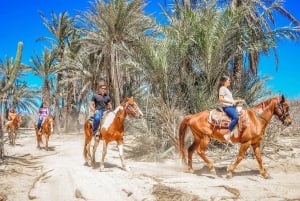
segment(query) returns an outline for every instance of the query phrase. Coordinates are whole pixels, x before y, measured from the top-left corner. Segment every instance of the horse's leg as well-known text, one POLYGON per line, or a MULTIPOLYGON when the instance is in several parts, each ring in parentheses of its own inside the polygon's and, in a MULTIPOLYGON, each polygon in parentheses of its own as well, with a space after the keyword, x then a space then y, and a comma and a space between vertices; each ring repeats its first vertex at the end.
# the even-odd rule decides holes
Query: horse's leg
POLYGON ((195 150, 198 149, 199 145, 199 141, 197 140, 195 140, 192 145, 188 148, 188 172, 193 173, 194 171, 192 167, 192 156, 195 150))
POLYGON ((250 145, 251 141, 249 141, 245 143, 241 143, 238 155, 236 160, 229 168, 228 166, 227 173, 227 178, 231 178, 232 177, 232 173, 234 170, 244 157, 245 154, 250 145))
POLYGON ((48 147, 49 135, 47 135, 45 134, 46 143, 45 147, 46 151, 48 151, 48 147))
POLYGON ((206 149, 210 141, 210 140, 209 136, 205 135, 201 138, 201 140, 200 145, 197 151, 197 152, 201 158, 205 161, 211 173, 216 174, 216 172, 212 162, 208 159, 205 152, 206 152, 206 149))
POLYGON ((268 178, 269 176, 263 166, 262 161, 261 153, 260 148, 260 142, 259 142, 255 144, 252 144, 253 151, 254 153, 259 166, 259 170, 261 175, 265 178, 268 178))
POLYGON ((96 151, 100 141, 98 140, 94 140, 93 152, 92 157, 92 164, 93 168, 95 168, 96 162, 95 157, 96 151))
POLYGON ((12 145, 15 146, 16 144, 16 137, 17 133, 16 135, 16 130, 13 131, 12 140, 12 145))
POLYGON ((103 143, 102 156, 100 164, 100 171, 103 171, 104 169, 104 162, 107 151, 107 147, 108 145, 104 139, 103 143))
POLYGON ((9 142, 11 146, 13 144, 12 141, 12 137, 13 133, 11 129, 8 131, 9 142))
POLYGON ((124 158, 123 143, 119 143, 121 144, 118 144, 119 155, 121 160, 122 169, 126 171, 127 171, 131 170, 127 167, 126 166, 124 158))
POLYGON ((40 137, 42 137, 38 134, 38 130, 35 124, 34 128, 36 133, 37 147, 38 148, 40 149, 40 137))
POLYGON ((92 166, 92 159, 90 151, 90 148, 92 136, 87 136, 86 134, 85 139, 84 151, 84 155, 85 161, 89 164, 87 165, 92 166))

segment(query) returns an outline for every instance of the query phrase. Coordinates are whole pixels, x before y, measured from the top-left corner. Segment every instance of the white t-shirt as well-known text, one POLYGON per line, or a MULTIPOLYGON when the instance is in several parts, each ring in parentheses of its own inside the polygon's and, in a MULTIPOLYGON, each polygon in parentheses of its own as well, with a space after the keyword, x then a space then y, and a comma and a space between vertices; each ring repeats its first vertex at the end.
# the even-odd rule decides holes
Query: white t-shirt
MULTIPOLYGON (((232 102, 234 102, 234 100, 232 96, 232 94, 228 88, 224 86, 221 86, 219 90, 219 96, 223 96, 225 100, 232 102)), ((222 106, 233 106, 233 104, 231 103, 226 103, 222 102, 222 104, 221 102, 222 106)))

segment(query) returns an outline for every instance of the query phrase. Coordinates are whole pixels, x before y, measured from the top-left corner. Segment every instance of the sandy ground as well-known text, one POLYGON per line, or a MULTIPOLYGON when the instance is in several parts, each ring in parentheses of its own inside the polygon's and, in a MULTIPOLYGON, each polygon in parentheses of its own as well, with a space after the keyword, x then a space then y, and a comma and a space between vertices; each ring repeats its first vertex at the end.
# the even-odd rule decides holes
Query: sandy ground
MULTIPOLYGON (((169 159, 162 162, 143 162, 133 158, 125 160, 131 171, 125 171, 120 168, 120 161, 115 143, 109 144, 108 152, 105 162, 105 170, 100 172, 99 164, 102 145, 98 147, 95 169, 87 166, 82 156, 84 137, 82 133, 55 135, 51 136, 49 144, 49 151, 37 149, 33 131, 28 131, 19 135, 16 147, 5 144, 6 158, 0 165, 0 199, 11 201, 24 201, 28 200, 41 201, 80 201, 84 200, 91 201, 149 201, 160 200, 164 201, 215 200, 266 200, 271 201, 300 200, 300 140, 296 138, 283 137, 280 143, 281 147, 274 148, 264 147, 263 164, 272 178, 266 179, 260 177, 256 160, 250 154, 243 160, 234 173, 231 179, 225 179, 227 165, 233 162, 238 145, 230 147, 231 151, 222 151, 208 152, 208 156, 213 160, 218 174, 212 175, 199 157, 195 153, 193 162, 195 173, 186 173, 177 159, 169 159)), ((125 156, 128 149, 125 136, 125 156)))

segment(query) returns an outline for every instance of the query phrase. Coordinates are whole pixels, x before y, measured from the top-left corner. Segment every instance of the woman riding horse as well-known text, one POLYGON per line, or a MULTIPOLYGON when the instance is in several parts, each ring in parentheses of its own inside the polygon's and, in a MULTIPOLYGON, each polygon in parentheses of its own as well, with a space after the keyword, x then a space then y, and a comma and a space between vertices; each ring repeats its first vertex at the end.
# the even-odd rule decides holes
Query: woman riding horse
POLYGON ((5 126, 7 129, 9 124, 10 125, 15 118, 17 114, 18 113, 16 113, 14 108, 11 108, 9 111, 8 116, 8 120, 5 125, 5 126))
POLYGON ((9 140, 11 145, 16 145, 16 141, 17 131, 21 124, 21 114, 14 112, 16 111, 12 108, 11 108, 8 115, 8 120, 9 120, 5 125, 7 132, 8 130, 8 134, 9 140))
MULTIPOLYGON (((273 115, 276 115, 281 122, 286 126, 291 125, 291 118, 289 114, 289 104, 284 96, 279 96, 277 97, 271 98, 251 108, 245 110, 247 117, 247 125, 239 138, 232 138, 233 143, 240 143, 240 149, 236 160, 227 170, 227 177, 232 177, 232 173, 243 158, 248 148, 251 146, 258 162, 260 174, 267 179, 268 175, 263 166, 260 147, 260 143, 263 138, 265 130, 273 115)), ((196 114, 186 116, 182 121, 179 128, 179 150, 183 162, 185 162, 185 152, 184 147, 187 128, 189 127, 194 137, 194 140, 192 144, 188 149, 188 159, 187 163, 189 172, 193 172, 192 163, 192 156, 195 150, 198 154, 206 163, 211 172, 215 173, 215 169, 213 164, 207 157, 205 152, 211 138, 214 138, 222 142, 226 141, 223 134, 227 132, 226 128, 215 127, 209 120, 211 115, 210 111, 203 111, 196 114)))

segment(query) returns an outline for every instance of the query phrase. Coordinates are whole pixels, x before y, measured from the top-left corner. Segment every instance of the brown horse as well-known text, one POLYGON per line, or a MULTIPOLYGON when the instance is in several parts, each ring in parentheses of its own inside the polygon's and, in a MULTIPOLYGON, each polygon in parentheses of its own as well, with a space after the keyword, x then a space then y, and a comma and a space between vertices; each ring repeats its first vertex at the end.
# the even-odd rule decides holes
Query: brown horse
MULTIPOLYGON (((236 160, 227 170, 227 176, 228 178, 232 177, 232 173, 243 158, 247 149, 251 146, 258 162, 260 174, 265 178, 269 177, 263 166, 260 147, 260 143, 263 138, 266 126, 268 125, 274 113, 284 125, 287 126, 291 124, 291 118, 289 114, 289 104, 284 96, 277 97, 271 98, 262 102, 251 108, 245 110, 248 117, 248 121, 247 126, 239 138, 230 137, 233 143, 240 143, 240 149, 236 160)), ((223 136, 227 131, 227 129, 219 128, 215 128, 209 121, 210 111, 203 111, 196 114, 186 116, 182 121, 179 128, 179 150, 183 162, 186 162, 185 157, 184 144, 187 128, 189 127, 194 137, 194 142, 188 149, 188 170, 193 173, 192 164, 192 156, 195 150, 196 150, 199 156, 206 162, 208 167, 212 173, 215 173, 215 169, 211 161, 206 156, 205 152, 210 140, 212 137, 222 142, 226 142, 223 136)))
MULTIPOLYGON (((100 140, 103 140, 102 158, 100 164, 100 171, 104 170, 104 161, 107 151, 108 143, 112 141, 116 141, 118 146, 119 154, 121 161, 122 169, 127 170, 126 166, 124 162, 123 149, 124 121, 127 115, 132 116, 130 117, 138 118, 143 116, 143 114, 139 108, 133 97, 130 98, 127 98, 113 111, 106 114, 102 119, 101 125, 99 130, 100 134, 100 140)), ((85 137, 85 143, 83 151, 85 160, 89 165, 95 167, 95 154, 97 147, 99 143, 99 140, 94 140, 93 153, 92 158, 90 152, 90 148, 91 140, 93 136, 92 131, 92 126, 90 120, 87 120, 84 125, 85 137)))
POLYGON ((22 119, 20 118, 22 118, 21 114, 16 114, 15 118, 12 120, 6 123, 8 124, 4 125, 6 126, 6 129, 8 133, 8 136, 10 144, 14 146, 16 145, 16 141, 17 131, 19 129, 22 119))
POLYGON ((50 135, 53 133, 53 124, 54 120, 53 119, 50 115, 46 117, 41 126, 41 132, 39 132, 36 123, 34 126, 36 134, 37 144, 37 148, 41 149, 40 144, 41 142, 42 144, 42 135, 44 135, 46 142, 45 148, 48 152, 48 143, 50 135))

